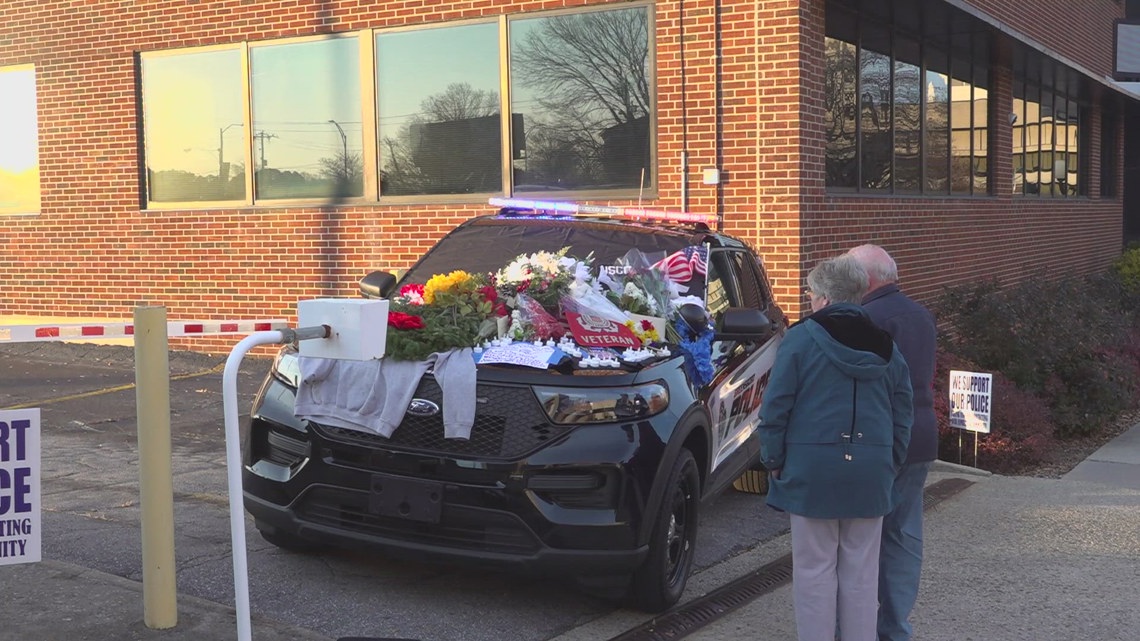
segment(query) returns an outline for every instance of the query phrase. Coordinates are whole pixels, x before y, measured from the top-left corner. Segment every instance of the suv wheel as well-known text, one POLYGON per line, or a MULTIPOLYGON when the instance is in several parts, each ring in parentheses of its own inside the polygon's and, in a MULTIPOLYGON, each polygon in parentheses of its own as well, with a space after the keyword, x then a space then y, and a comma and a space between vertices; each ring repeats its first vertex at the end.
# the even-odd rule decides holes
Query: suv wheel
POLYGON ((657 513, 650 541, 648 559, 634 574, 629 597, 633 607, 649 612, 661 612, 676 603, 683 593, 693 562, 697 530, 700 480, 695 459, 687 449, 682 449, 673 464, 665 493, 657 513))

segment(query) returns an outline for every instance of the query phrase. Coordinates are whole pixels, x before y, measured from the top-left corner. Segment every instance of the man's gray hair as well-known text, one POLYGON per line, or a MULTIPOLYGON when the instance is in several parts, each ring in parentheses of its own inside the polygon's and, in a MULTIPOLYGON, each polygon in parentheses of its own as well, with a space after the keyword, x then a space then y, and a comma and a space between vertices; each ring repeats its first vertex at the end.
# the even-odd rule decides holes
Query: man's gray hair
POLYGON ((831 303, 849 303, 860 304, 869 287, 869 278, 867 273, 853 256, 846 254, 822 261, 813 268, 807 278, 808 285, 812 292, 827 299, 831 303))
POLYGON ((898 282, 897 264, 887 251, 878 245, 870 244, 864 244, 851 249, 848 253, 856 258, 867 272, 871 279, 877 285, 898 282))

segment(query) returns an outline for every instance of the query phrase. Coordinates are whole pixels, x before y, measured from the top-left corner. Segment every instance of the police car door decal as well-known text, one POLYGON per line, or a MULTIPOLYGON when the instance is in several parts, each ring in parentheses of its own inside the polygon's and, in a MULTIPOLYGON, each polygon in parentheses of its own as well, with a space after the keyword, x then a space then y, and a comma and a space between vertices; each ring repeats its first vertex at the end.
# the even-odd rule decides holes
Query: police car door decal
POLYGON ((733 374, 711 391, 708 403, 712 418, 714 451, 712 466, 714 470, 744 443, 755 432, 761 400, 783 334, 777 334, 748 357, 747 361, 734 370, 733 374))

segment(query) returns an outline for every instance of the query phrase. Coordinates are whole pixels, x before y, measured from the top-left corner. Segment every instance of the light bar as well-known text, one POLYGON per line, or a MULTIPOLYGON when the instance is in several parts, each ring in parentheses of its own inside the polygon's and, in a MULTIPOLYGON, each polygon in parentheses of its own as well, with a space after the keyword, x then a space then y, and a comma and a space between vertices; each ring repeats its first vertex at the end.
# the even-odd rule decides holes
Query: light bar
POLYGON ((702 214, 687 212, 655 210, 636 208, 582 204, 567 202, 534 200, 511 198, 491 198, 488 203, 494 206, 537 211, 558 212, 573 215, 583 215, 613 217, 635 220, 652 220, 657 221, 703 223, 710 225, 716 225, 716 214, 702 214))

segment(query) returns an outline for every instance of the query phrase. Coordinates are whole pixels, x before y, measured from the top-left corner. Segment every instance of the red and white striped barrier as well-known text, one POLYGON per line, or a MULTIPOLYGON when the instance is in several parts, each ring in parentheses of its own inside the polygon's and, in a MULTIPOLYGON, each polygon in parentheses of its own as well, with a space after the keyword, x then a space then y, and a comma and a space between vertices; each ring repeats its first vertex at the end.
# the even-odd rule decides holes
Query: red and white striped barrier
MULTIPOLYGON (((134 337, 134 327, 132 323, 114 322, 110 323, 47 324, 28 324, 0 326, 0 343, 9 342, 28 342, 43 341, 134 337)), ((167 323, 167 337, 179 337, 222 334, 249 334, 254 332, 287 329, 289 325, 283 320, 260 320, 256 321, 172 321, 167 323)))

